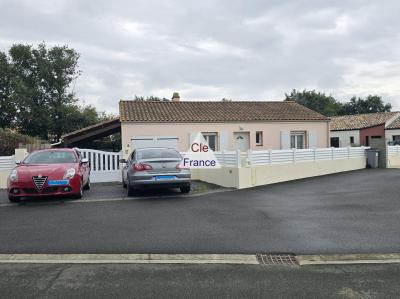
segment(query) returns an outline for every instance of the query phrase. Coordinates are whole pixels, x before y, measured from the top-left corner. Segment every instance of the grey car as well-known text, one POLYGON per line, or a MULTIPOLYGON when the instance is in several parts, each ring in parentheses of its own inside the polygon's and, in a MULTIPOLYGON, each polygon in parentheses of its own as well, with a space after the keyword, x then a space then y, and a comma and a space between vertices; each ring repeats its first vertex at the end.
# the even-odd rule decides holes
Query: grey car
POLYGON ((121 158, 120 162, 125 164, 122 170, 122 179, 123 185, 127 190, 128 196, 132 196, 137 189, 140 189, 152 187, 163 187, 180 188, 182 193, 186 193, 190 192, 191 180, 191 174, 189 169, 180 168, 182 157, 179 152, 174 149, 158 147, 153 147, 151 148, 143 148, 134 150, 127 160, 121 158))

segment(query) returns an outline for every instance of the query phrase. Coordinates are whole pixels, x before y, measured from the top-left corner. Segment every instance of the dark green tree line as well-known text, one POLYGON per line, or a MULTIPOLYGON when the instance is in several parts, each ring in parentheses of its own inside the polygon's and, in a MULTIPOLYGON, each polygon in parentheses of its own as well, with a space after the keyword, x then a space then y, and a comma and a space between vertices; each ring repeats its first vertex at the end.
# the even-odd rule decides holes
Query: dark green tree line
POLYGON ((78 105, 78 101, 72 89, 72 84, 80 74, 78 67, 79 54, 74 50, 65 46, 55 46, 48 49, 45 44, 41 43, 36 48, 30 45, 18 44, 13 45, 7 53, 0 51, 0 128, 10 128, 27 135, 40 137, 45 140, 58 141, 63 134, 104 120, 107 116, 98 113, 95 108, 90 106, 82 107, 78 105))
POLYGON ((391 111, 392 107, 390 103, 385 103, 381 97, 376 95, 370 95, 364 98, 358 97, 359 98, 353 97, 347 102, 342 103, 330 95, 329 96, 314 90, 308 91, 307 90, 299 91, 293 89, 291 93, 285 95, 287 100, 291 100, 327 116, 346 115, 370 113, 383 112, 387 112, 391 111))

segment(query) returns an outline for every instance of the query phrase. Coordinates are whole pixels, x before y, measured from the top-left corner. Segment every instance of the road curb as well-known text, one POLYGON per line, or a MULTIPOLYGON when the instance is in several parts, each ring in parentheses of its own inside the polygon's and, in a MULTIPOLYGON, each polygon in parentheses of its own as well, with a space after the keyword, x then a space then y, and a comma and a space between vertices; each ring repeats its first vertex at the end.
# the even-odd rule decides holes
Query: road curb
MULTIPOLYGON (((71 264, 229 264, 258 265, 262 264, 255 254, 0 254, 0 263, 16 263, 71 264)), ((321 255, 303 255, 293 256, 299 266, 316 265, 329 265, 352 264, 377 264, 400 263, 400 253, 393 253, 389 254, 343 254, 321 255)))
POLYGON ((128 264, 128 263, 135 264, 254 264, 259 264, 255 255, 233 254, 0 254, 0 263, 44 263, 51 264, 55 263, 66 264, 72 263, 77 264, 107 264, 111 263, 128 264))
POLYGON ((295 256, 300 266, 307 265, 318 265, 341 264, 379 264, 396 263, 400 263, 400 253, 391 253, 387 254, 342 254, 320 255, 301 255, 295 256))

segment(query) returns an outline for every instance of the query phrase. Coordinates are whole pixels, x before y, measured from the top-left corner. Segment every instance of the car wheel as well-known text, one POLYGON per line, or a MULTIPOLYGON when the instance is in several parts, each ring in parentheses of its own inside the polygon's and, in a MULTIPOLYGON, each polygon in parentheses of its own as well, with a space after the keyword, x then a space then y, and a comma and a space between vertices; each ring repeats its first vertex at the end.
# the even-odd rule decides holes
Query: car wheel
POLYGON ((81 181, 79 188, 80 192, 79 190, 79 193, 74 196, 75 199, 81 199, 83 196, 83 182, 81 181))
POLYGON ((180 191, 183 193, 189 193, 191 189, 191 186, 189 185, 185 185, 187 186, 182 186, 180 187, 180 191))
POLYGON ((90 190, 91 187, 90 178, 88 178, 88 182, 86 184, 84 188, 84 190, 90 190))
POLYGON ((8 198, 10 202, 16 203, 20 202, 20 198, 9 195, 8 198))

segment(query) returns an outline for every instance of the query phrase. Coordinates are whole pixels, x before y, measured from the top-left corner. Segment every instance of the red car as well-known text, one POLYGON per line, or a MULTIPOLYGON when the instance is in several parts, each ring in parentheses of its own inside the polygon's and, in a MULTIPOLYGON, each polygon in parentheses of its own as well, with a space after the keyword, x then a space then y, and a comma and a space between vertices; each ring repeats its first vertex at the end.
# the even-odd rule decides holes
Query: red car
POLYGON ((70 195, 76 198, 81 198, 83 194, 83 189, 90 189, 90 167, 87 159, 82 157, 78 150, 65 148, 63 149, 48 149, 35 151, 28 155, 23 161, 18 163, 9 176, 7 188, 10 202, 17 202, 23 197, 53 196, 64 195, 70 195))

